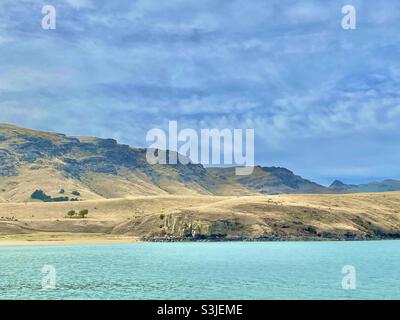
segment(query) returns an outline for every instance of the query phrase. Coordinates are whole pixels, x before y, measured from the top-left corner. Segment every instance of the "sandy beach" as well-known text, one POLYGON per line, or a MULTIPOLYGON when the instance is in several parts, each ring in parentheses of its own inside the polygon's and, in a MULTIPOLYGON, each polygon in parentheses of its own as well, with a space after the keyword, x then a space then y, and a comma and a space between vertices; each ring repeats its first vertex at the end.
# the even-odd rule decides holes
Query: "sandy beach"
POLYGON ((0 235, 0 246, 12 246, 43 245, 60 245, 83 244, 102 244, 125 243, 131 243, 140 242, 139 238, 135 237, 113 235, 97 234, 62 233, 34 233, 32 234, 4 235, 0 235))

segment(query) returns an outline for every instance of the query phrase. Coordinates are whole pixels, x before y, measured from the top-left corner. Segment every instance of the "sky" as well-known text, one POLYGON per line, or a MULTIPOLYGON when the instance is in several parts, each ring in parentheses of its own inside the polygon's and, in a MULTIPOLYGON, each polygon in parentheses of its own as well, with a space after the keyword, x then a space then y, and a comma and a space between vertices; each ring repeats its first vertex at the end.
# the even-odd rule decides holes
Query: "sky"
POLYGON ((146 133, 153 128, 167 128, 169 120, 177 120, 179 128, 231 128, 255 128, 255 162, 261 166, 283 166, 304 177, 323 184, 339 179, 346 183, 358 183, 389 178, 400 179, 400 4, 398 0, 373 1, 265 0, 125 0, 121 1, 79 0, 1 0, 0 8, 0 123, 9 123, 30 128, 64 133, 68 135, 86 135, 117 139, 121 143, 142 147, 146 146, 146 133), (348 3, 356 8, 356 30, 345 30, 341 27, 342 7, 348 3), (56 30, 44 30, 41 25, 42 7, 48 3, 56 8, 56 30))

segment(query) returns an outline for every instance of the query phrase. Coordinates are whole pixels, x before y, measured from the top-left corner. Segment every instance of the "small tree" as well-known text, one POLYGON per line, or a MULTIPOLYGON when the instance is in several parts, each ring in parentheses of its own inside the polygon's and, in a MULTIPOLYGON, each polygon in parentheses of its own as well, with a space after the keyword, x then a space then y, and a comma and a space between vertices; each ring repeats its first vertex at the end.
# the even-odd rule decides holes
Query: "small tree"
POLYGON ((41 190, 36 190, 32 193, 31 198, 32 199, 40 200, 46 202, 50 202, 52 198, 50 198, 52 197, 47 195, 41 190))
POLYGON ((64 202, 69 201, 69 197, 67 196, 63 197, 60 197, 52 198, 48 201, 51 202, 64 202))
POLYGON ((79 213, 79 217, 81 218, 85 218, 86 216, 87 214, 88 216, 89 210, 87 209, 82 209, 84 210, 80 210, 79 213))
POLYGON ((71 210, 66 214, 71 218, 76 215, 76 214, 75 210, 71 210))

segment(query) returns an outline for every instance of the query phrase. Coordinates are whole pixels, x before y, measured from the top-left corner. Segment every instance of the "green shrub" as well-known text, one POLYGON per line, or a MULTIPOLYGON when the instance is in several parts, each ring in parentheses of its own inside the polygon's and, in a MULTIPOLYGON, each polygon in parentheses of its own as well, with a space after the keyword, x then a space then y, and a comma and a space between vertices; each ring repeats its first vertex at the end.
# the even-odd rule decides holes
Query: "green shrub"
MULTIPOLYGON (((69 197, 67 196, 62 196, 53 198, 44 193, 42 190, 34 190, 36 191, 32 193, 31 198, 31 199, 40 200, 44 202, 65 202, 70 201, 69 197)), ((79 199, 73 200, 71 198, 71 201, 76 201, 79 199)))
POLYGON ((80 192, 76 191, 72 191, 71 194, 75 196, 80 196, 80 192))
POLYGON ((51 197, 47 195, 41 190, 36 190, 32 193, 31 198, 32 199, 40 200, 45 202, 49 202, 51 201, 51 197))
POLYGON ((164 214, 160 214, 159 218, 161 219, 159 220, 163 220, 165 217, 165 215, 164 214))
POLYGON ((87 209, 82 209, 84 210, 80 210, 79 213, 79 217, 81 218, 85 218, 86 216, 87 214, 88 216, 89 210, 87 209))
POLYGON ((64 197, 61 197, 51 198, 51 196, 49 202, 62 202, 69 201, 69 200, 68 196, 64 197))
POLYGON ((66 214, 71 218, 76 215, 76 214, 75 210, 71 210, 66 214))

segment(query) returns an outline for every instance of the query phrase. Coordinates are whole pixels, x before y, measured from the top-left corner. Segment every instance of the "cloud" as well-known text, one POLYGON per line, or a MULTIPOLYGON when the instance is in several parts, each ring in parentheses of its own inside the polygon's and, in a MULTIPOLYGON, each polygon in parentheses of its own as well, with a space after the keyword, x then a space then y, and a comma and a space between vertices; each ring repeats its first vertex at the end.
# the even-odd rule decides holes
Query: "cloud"
POLYGON ((400 80, 399 43, 400 5, 394 0, 379 4, 363 1, 353 1, 357 11, 358 29, 345 31, 340 27, 342 1, 273 1, 255 0, 215 1, 173 0, 165 2, 142 0, 113 2, 109 1, 65 0, 52 1, 57 11, 57 29, 45 31, 41 27, 43 1, 24 0, 18 3, 6 0, 1 2, 0 25, 0 122, 9 122, 38 129, 58 131, 73 135, 95 135, 118 138, 122 142, 145 147, 145 132, 154 127, 166 127, 169 120, 177 120, 180 127, 204 128, 255 128, 257 162, 263 165, 282 165, 313 179, 325 182, 334 178, 346 178, 350 182, 375 177, 400 178, 400 170, 397 165, 400 116, 399 86, 400 80), (377 147, 383 152, 376 154, 377 147))
POLYGON ((84 8, 93 8, 94 6, 93 2, 90 0, 64 0, 65 2, 73 8, 78 10, 84 8))

